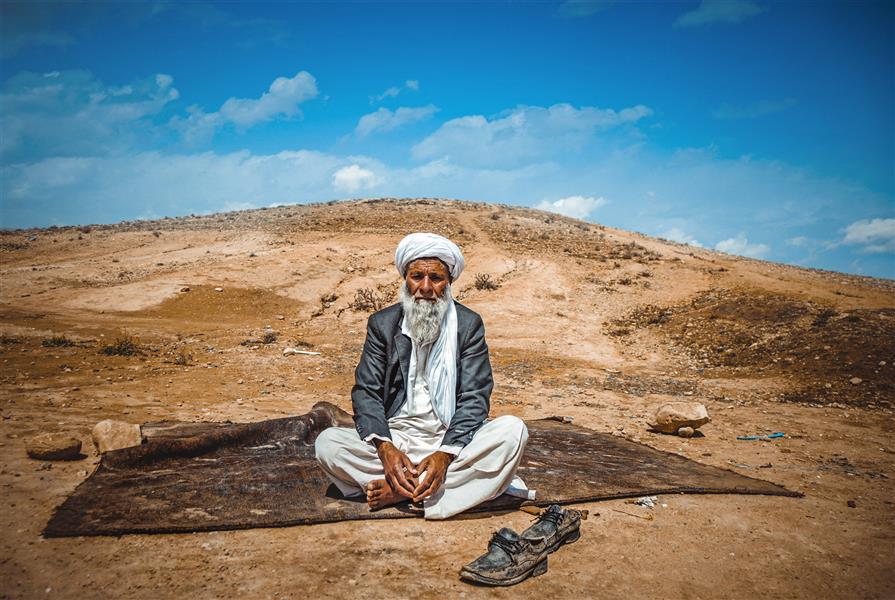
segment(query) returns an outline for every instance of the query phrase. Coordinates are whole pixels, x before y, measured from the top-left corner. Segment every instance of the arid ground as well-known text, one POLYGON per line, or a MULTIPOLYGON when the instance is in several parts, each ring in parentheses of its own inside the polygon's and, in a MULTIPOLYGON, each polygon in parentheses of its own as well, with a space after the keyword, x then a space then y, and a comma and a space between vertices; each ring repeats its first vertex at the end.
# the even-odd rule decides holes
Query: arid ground
POLYGON ((439 200, 379 200, 269 209, 116 225, 0 232, 0 490, 0 596, 7 598, 248 598, 337 597, 404 598, 895 598, 895 282, 813 270, 733 257, 527 209, 439 200), (454 286, 455 296, 484 317, 496 380, 491 412, 531 418, 571 415, 575 423, 804 492, 804 498, 721 495, 664 495, 653 510, 618 500, 580 505, 590 511, 580 540, 551 556, 548 573, 508 589, 475 588, 457 580, 457 569, 483 552, 491 533, 504 525, 522 531, 533 517, 523 512, 438 522, 387 520, 197 534, 45 539, 40 534, 52 512, 98 464, 89 431, 100 420, 250 421, 303 413, 321 399, 350 410, 349 393, 370 310, 392 303, 399 283, 391 258, 401 236, 417 229, 452 237, 466 253, 467 270, 454 286), (646 422, 657 405, 670 400, 702 401, 712 417, 700 437, 688 439, 647 432, 646 422), (26 457, 25 442, 42 432, 66 432, 83 440, 87 459, 48 463, 26 457), (736 436, 785 432, 782 439, 743 441, 736 436), (282 355, 287 346, 319 351, 321 355, 282 355))

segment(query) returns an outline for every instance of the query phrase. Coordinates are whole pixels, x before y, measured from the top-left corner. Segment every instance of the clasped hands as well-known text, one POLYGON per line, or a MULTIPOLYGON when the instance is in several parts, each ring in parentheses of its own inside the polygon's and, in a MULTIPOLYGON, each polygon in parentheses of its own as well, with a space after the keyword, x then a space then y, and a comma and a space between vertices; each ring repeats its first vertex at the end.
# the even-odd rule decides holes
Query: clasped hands
POLYGON ((385 476, 387 482, 395 492, 415 502, 419 502, 437 492, 444 482, 448 467, 455 457, 448 453, 437 451, 426 457, 419 464, 414 465, 407 455, 396 447, 393 443, 383 440, 376 440, 377 452, 384 468, 385 476), (426 473, 425 479, 421 480, 422 473, 426 473))

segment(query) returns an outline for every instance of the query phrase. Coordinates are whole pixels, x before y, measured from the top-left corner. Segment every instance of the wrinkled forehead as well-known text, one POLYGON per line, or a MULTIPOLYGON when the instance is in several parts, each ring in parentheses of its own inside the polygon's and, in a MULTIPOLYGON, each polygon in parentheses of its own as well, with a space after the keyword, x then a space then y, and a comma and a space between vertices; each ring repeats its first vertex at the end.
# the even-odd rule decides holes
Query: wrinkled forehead
POLYGON ((415 270, 432 271, 439 274, 444 277, 449 277, 450 273, 450 269, 446 263, 437 257, 421 257, 410 262, 407 267, 405 274, 406 276, 415 270))

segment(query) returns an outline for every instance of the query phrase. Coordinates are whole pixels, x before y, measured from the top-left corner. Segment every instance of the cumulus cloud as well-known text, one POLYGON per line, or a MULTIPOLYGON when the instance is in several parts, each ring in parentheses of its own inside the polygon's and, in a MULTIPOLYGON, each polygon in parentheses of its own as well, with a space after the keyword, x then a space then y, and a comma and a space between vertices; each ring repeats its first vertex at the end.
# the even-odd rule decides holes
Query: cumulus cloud
POLYGON ((377 111, 365 115, 360 118, 355 129, 356 134, 362 137, 375 132, 387 132, 402 126, 424 120, 431 116, 439 110, 436 106, 430 104, 422 107, 400 107, 394 111, 381 107, 377 111))
POLYGON ((414 91, 419 91, 419 80, 406 80, 403 87, 395 86, 390 87, 380 94, 370 97, 369 100, 371 104, 377 103, 389 98, 398 97, 403 89, 414 91))
POLYGON ((719 23, 730 24, 736 24, 758 15, 766 10, 751 0, 702 0, 698 8, 680 15, 675 22, 675 27, 697 27, 719 23))
POLYGON ((681 229, 676 227, 671 228, 666 230, 659 236, 669 240, 699 248, 703 248, 703 244, 701 243, 691 235, 681 229))
POLYGON ((607 201, 602 197, 596 197, 576 195, 562 198, 552 202, 545 200, 536 205, 535 208, 546 211, 553 212, 566 216, 579 219, 584 219, 593 213, 596 209, 605 205, 607 201))
POLYGON ((771 114, 783 111, 796 105, 796 100, 788 98, 786 99, 777 101, 769 100, 762 100, 754 104, 737 106, 725 104, 715 110, 712 114, 713 118, 721 120, 744 119, 758 118, 771 114))
POLYGON ((639 105, 618 111, 591 107, 577 108, 569 104, 556 104, 548 108, 533 106, 521 106, 490 119, 480 115, 466 116, 447 121, 439 129, 412 148, 413 156, 418 159, 449 157, 452 161, 481 166, 508 166, 549 156, 557 151, 579 149, 598 132, 636 122, 653 114, 648 107, 639 105))
POLYGON ((239 131, 243 131, 255 125, 280 117, 293 117, 301 114, 299 105, 318 96, 318 91, 315 78, 309 72, 301 71, 291 78, 279 77, 272 82, 268 90, 257 99, 241 98, 230 98, 224 102, 217 112, 207 113, 198 106, 189 106, 187 118, 175 117, 170 124, 182 133, 186 141, 194 143, 208 141, 217 129, 228 124, 234 125, 239 131))
POLYGON ((745 256, 755 258, 764 258, 770 251, 770 247, 766 244, 750 244, 745 234, 741 233, 735 237, 722 240, 715 245, 715 250, 729 254, 745 256))
POLYGON ((374 187, 378 181, 374 172, 364 168, 357 164, 351 164, 351 165, 341 168, 332 175, 333 186, 337 191, 350 193, 354 193, 360 190, 374 187))
POLYGON ((149 79, 135 81, 123 86, 108 86, 86 71, 73 70, 42 73, 23 72, 5 81, 0 96, 4 122, 0 150, 4 162, 15 162, 48 156, 91 156, 128 149, 154 139, 153 121, 179 94, 170 75, 159 74, 149 79))
POLYGON ((847 226, 842 243, 850 245, 863 245, 862 252, 872 254, 891 252, 895 252, 895 218, 875 218, 871 220, 862 220, 856 221, 847 226))

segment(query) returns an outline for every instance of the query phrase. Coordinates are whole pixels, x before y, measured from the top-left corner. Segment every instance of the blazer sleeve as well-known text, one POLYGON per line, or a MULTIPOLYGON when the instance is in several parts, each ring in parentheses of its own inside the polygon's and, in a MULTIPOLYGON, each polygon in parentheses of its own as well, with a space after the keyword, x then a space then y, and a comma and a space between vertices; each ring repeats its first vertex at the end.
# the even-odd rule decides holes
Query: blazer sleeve
POLYGON ((466 446, 472 439, 474 434, 487 418, 490 406, 490 398, 493 387, 493 378, 485 336, 484 324, 479 316, 475 314, 475 318, 470 327, 470 333, 460 349, 457 389, 456 407, 454 415, 442 442, 443 446, 466 446))
POLYGON ((374 320, 376 315, 372 315, 368 320, 366 338, 360 361, 355 371, 355 382, 351 394, 356 429, 361 439, 365 439, 372 434, 391 439, 390 432, 385 413, 385 376, 387 364, 387 345, 383 333, 374 320))

